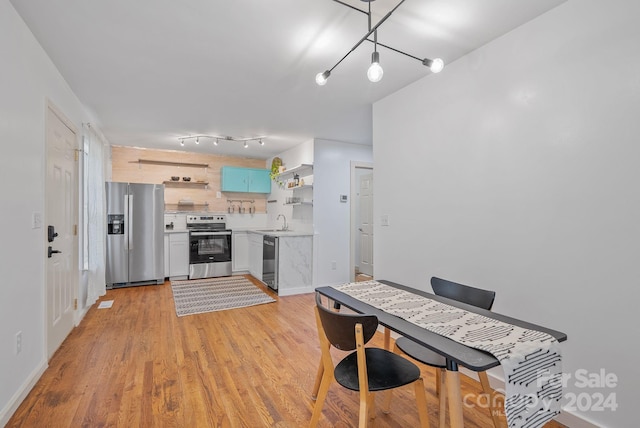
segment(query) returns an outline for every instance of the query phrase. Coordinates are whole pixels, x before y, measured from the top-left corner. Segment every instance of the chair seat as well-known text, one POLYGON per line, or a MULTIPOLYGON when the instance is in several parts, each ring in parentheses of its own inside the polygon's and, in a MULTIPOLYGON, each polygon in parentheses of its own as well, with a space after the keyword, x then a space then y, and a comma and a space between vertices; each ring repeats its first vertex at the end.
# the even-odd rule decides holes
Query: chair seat
MULTIPOLYGON (((412 383, 420 378, 420 370, 416 365, 404 358, 386 350, 378 348, 365 348, 369 388, 370 391, 377 391, 391 389, 412 383)), ((359 389, 357 359, 357 352, 353 352, 336 365, 334 373, 336 381, 347 389, 358 391, 359 389)))
POLYGON ((396 340, 396 346, 406 354, 411 357, 420 362, 427 365, 438 368, 446 368, 446 359, 441 355, 405 337, 401 337, 396 340))

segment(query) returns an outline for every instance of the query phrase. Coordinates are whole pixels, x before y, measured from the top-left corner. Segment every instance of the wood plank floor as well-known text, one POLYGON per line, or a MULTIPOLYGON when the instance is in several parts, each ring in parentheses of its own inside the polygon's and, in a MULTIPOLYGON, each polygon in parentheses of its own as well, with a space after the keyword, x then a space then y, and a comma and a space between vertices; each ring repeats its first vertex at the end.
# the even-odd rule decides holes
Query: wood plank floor
MULTIPOLYGON (((115 300, 112 309, 98 309, 94 305, 79 326, 75 328, 50 361, 49 367, 9 422, 8 427, 302 427, 309 425, 313 403, 310 397, 320 355, 313 311, 314 295, 308 294, 276 298, 278 302, 245 308, 181 317, 176 317, 170 283, 162 285, 126 288, 108 291, 103 300, 115 300)), ((322 427, 350 427, 358 425, 358 395, 334 383, 325 403, 320 423, 322 427)), ((418 427, 418 417, 412 387, 404 387, 395 392, 390 415, 378 411, 373 427, 418 427)), ((483 408, 469 406, 464 408, 465 427, 492 427, 489 411, 483 408)), ((425 366, 424 373, 431 426, 438 427, 438 402, 434 392, 434 373, 425 366)), ((480 391, 478 382, 463 376, 462 394, 475 398, 480 391)), ((382 335, 378 334, 371 343, 382 347, 382 335)), ((555 423, 549 423, 546 428, 561 427, 555 423)))

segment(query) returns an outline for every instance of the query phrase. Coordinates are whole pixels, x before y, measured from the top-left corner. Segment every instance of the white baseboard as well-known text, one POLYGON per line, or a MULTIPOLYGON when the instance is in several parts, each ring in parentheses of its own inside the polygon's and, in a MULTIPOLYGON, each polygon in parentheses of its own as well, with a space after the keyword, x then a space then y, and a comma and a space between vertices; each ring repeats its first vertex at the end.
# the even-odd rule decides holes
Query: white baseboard
POLYGON ((278 296, 284 296, 302 294, 312 293, 314 292, 316 287, 312 285, 300 287, 292 288, 288 288, 284 289, 280 288, 278 291, 278 296))
POLYGON ((19 406, 33 388, 44 372, 47 368, 48 364, 46 360, 42 360, 40 364, 38 365, 19 389, 0 412, 0 426, 5 427, 9 420, 13 415, 19 406))

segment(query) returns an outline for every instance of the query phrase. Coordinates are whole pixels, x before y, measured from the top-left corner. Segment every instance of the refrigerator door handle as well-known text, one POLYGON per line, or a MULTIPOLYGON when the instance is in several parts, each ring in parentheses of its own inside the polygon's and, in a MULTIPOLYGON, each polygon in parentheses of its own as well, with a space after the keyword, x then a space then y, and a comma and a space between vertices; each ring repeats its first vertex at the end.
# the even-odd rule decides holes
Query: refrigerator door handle
POLYGON ((127 239, 128 243, 128 249, 129 251, 133 250, 133 236, 132 232, 133 222, 133 204, 134 202, 132 193, 127 196, 128 200, 127 207, 128 218, 128 222, 127 231, 128 235, 127 239))

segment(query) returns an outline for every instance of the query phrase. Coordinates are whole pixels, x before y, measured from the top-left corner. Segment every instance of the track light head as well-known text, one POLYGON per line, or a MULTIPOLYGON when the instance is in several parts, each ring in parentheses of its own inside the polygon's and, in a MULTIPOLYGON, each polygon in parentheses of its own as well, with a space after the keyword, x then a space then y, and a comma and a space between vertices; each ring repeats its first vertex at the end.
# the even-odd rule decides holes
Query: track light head
POLYGON ((425 58, 422 62, 425 66, 429 67, 432 72, 434 73, 438 73, 443 70, 444 66, 444 62, 441 58, 436 58, 432 60, 427 58, 425 58))
POLYGON ((372 82, 377 82, 381 80, 383 76, 383 70, 379 63, 379 52, 375 51, 372 54, 372 58, 370 67, 368 68, 367 75, 368 79, 372 82))
POLYGON ((180 145, 184 147, 184 139, 180 139, 180 145))
POLYGON ((248 148, 248 143, 246 140, 244 143, 244 148, 248 148))
POLYGON ((264 143, 262 139, 259 139, 259 143, 262 147, 264 144, 264 143))
POLYGON ((199 144, 199 137, 196 137, 195 143, 198 144, 199 144))
POLYGON ((320 86, 324 86, 326 83, 331 74, 332 73, 328 70, 325 71, 317 74, 315 79, 317 84, 320 86))
POLYGON ((218 144, 218 138, 216 138, 213 142, 213 143, 216 147, 218 144))

